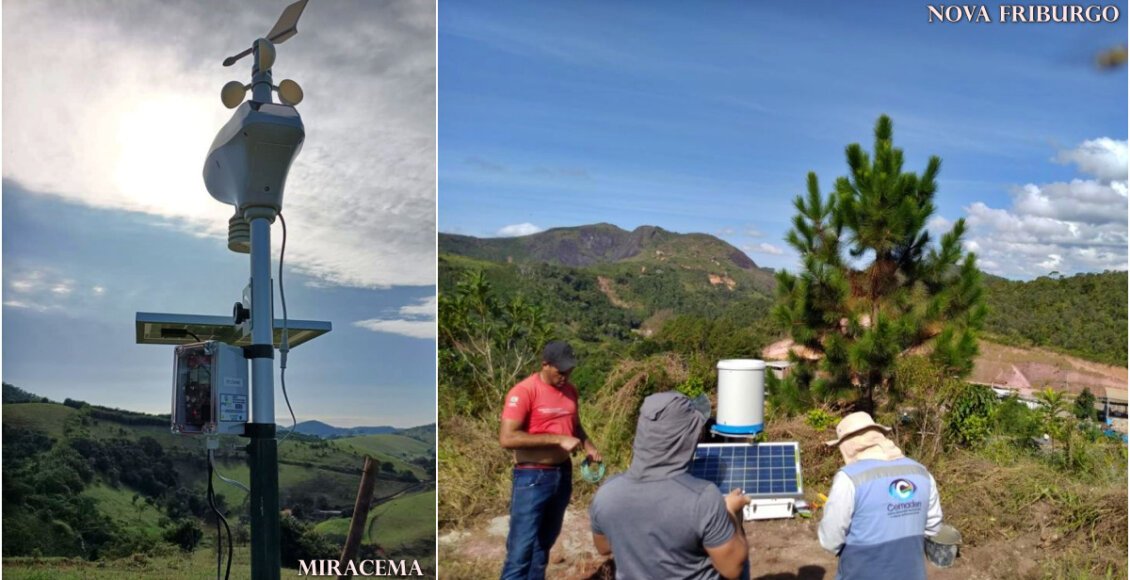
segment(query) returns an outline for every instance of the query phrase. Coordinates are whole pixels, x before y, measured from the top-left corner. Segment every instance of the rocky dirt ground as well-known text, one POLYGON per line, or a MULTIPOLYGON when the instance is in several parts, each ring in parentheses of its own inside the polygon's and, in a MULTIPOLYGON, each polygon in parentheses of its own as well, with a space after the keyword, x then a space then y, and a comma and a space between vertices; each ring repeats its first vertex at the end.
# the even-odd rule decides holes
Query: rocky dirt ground
MULTIPOLYGON (((790 519, 745 522, 745 527, 751 546, 751 578, 755 580, 832 580, 835 576, 836 558, 822 549, 817 540, 817 520, 790 519)), ((1048 538, 1023 538, 986 546, 963 546, 953 566, 944 570, 927 563, 928 577, 932 580, 984 580, 998 578, 1022 578, 1040 575, 1033 555, 1048 538)), ((497 578, 505 552, 508 516, 493 518, 484 528, 440 534, 440 578, 497 578)), ((562 534, 553 550, 548 578, 578 580, 614 578, 612 563, 597 554, 592 546, 587 514, 571 509, 566 516, 562 534)))

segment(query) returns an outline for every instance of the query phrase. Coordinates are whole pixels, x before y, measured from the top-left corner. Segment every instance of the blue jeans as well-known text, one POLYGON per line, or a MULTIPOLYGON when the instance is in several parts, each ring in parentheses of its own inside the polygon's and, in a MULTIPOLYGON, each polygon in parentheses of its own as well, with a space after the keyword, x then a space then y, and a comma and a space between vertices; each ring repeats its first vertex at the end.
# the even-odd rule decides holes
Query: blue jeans
POLYGON ((560 532, 565 512, 571 497, 572 485, 572 471, 570 461, 548 469, 514 467, 513 472, 513 482, 510 512, 510 528, 507 540, 507 555, 501 576, 501 580, 544 580, 550 551, 560 532))

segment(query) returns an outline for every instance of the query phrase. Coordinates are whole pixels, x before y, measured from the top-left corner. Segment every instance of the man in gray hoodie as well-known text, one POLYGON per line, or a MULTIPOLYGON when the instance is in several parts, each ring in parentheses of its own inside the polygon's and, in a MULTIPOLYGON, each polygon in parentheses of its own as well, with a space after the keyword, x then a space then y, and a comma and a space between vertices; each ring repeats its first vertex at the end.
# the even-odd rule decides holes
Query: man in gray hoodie
POLYGON ((641 406, 633 449, 633 460, 627 473, 609 479, 598 491, 590 507, 591 527, 596 548, 603 555, 613 554, 618 578, 678 578, 695 579, 740 578, 748 558, 748 547, 741 521, 741 509, 751 501, 738 489, 725 497, 713 483, 691 476, 688 471, 706 419, 686 396, 675 392, 662 392, 647 397, 641 406))

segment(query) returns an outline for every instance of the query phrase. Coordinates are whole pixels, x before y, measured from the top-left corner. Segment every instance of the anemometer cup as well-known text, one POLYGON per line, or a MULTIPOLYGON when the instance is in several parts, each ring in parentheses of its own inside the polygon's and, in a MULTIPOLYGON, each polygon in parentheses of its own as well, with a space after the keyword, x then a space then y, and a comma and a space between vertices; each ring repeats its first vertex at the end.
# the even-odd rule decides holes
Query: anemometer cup
POLYGON ((246 102, 238 107, 229 122, 220 130, 207 155, 203 172, 206 188, 215 200, 234 206, 241 212, 253 207, 269 208, 277 212, 281 210, 286 179, 291 164, 301 149, 305 134, 301 117, 293 106, 270 103, 246 102))

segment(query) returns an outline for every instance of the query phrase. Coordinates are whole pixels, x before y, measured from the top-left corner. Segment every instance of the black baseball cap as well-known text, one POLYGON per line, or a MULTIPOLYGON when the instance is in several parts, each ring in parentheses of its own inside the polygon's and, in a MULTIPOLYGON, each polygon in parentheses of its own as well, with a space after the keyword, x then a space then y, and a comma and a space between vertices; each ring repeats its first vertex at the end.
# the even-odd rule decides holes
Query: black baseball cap
POLYGON ((567 342, 561 341, 551 341, 544 347, 542 355, 542 361, 551 365, 561 372, 568 372, 576 366, 577 360, 571 347, 567 342))

